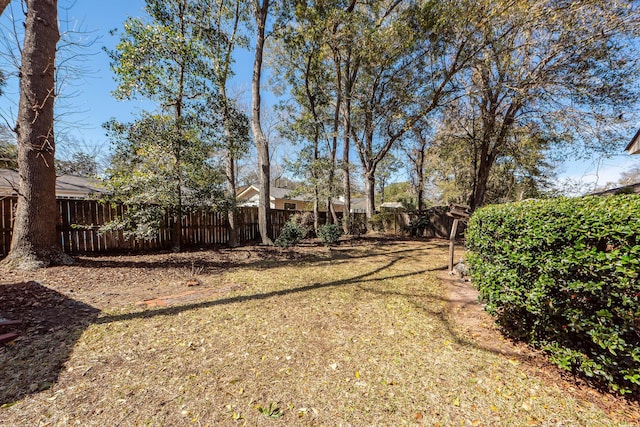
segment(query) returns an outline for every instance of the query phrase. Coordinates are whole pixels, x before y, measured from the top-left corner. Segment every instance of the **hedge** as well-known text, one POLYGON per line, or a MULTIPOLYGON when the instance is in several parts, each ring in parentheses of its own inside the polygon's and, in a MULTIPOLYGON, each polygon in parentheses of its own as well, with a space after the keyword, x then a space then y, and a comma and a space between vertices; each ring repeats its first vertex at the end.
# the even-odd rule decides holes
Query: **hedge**
POLYGON ((595 196, 571 199, 536 200, 481 208, 472 215, 467 233, 468 260, 472 277, 489 312, 496 316, 497 321, 510 336, 524 340, 548 352, 552 361, 564 369, 581 373, 596 382, 622 394, 638 394, 640 386, 640 197, 635 194, 603 197, 595 196))

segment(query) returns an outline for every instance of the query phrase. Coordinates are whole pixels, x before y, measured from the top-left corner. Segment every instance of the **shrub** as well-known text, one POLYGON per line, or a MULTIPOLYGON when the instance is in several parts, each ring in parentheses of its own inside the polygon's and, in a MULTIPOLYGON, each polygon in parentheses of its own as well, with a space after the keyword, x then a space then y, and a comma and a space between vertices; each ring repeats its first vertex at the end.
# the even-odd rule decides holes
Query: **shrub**
POLYGON ((428 215, 418 215, 416 218, 412 219, 408 226, 408 228, 412 236, 424 235, 425 230, 430 226, 430 219, 428 215))
POLYGON ((623 394, 637 392, 640 388, 640 196, 617 196, 531 201, 483 208, 473 214, 467 233, 468 258, 472 277, 488 310, 509 335, 529 342, 549 352, 551 360, 563 368, 578 372, 623 394))
POLYGON ((380 232, 385 232, 386 230, 393 229, 394 219, 394 213, 390 212, 381 212, 373 215, 369 221, 373 230, 380 232))
MULTIPOLYGON (((366 217, 364 214, 350 214, 350 226, 349 233, 350 235, 359 236, 362 234, 366 234, 367 230, 367 226, 366 217)), ((345 220, 345 218, 348 216, 343 216, 343 224, 345 220)))
POLYGON ((285 248, 296 245, 303 239, 305 238, 309 230, 303 226, 300 221, 302 219, 297 215, 293 215, 284 225, 279 235, 274 243, 277 246, 285 248))
POLYGON ((331 245, 337 243, 339 239, 342 234, 342 229, 338 225, 334 224, 326 224, 318 227, 318 237, 323 244, 327 245, 331 245))

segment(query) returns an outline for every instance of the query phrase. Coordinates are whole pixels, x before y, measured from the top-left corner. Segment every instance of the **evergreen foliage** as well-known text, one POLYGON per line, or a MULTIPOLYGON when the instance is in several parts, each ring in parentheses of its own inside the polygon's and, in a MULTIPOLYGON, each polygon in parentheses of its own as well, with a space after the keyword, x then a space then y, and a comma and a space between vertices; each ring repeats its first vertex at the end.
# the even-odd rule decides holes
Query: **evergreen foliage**
POLYGON ((342 234, 342 230, 340 226, 336 224, 324 224, 318 228, 317 235, 321 242, 327 246, 335 244, 339 241, 339 239, 342 234))
POLYGON ((487 207, 476 211, 470 221, 467 233, 468 259, 473 279, 488 310, 509 335, 526 341, 548 352, 553 362, 565 369, 580 373, 621 393, 637 393, 640 388, 640 196, 621 195, 606 197, 588 197, 577 199, 538 200, 487 207))
POLYGON ((301 216, 297 215, 293 215, 284 225, 280 234, 274 242, 275 245, 280 247, 287 248, 299 244, 307 235, 309 230, 303 225, 301 216))

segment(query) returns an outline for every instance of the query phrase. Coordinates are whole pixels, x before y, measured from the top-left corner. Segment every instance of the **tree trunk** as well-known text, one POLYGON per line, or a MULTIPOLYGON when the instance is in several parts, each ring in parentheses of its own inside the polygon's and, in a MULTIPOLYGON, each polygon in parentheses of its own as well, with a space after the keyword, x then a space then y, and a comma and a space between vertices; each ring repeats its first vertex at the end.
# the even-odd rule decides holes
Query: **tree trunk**
POLYGON ((319 194, 317 185, 315 185, 314 188, 314 198, 313 207, 314 227, 314 231, 317 236, 319 225, 319 194))
POLYGON ((19 192, 10 251, 3 264, 11 268, 34 269, 56 264, 68 264, 74 261, 62 251, 56 228, 59 216, 57 209, 55 190, 56 177, 54 163, 55 148, 53 124, 54 120, 54 84, 56 44, 59 39, 57 16, 57 0, 28 0, 25 24, 25 36, 22 56, 19 109, 16 127, 18 146, 19 192))
POLYGON ((228 221, 229 236, 228 245, 231 247, 238 247, 237 214, 236 181, 235 159, 234 152, 234 146, 230 120, 229 103, 226 93, 226 89, 223 85, 221 89, 224 104, 223 109, 224 130, 226 143, 225 164, 225 174, 227 198, 228 198, 230 205, 227 213, 228 221))
MULTIPOLYGON (((182 190, 181 159, 182 133, 179 133, 180 141, 177 144, 174 155, 175 155, 174 177, 176 197, 176 204, 171 209, 172 224, 171 241, 171 249, 175 252, 180 252, 182 248, 181 244, 182 242, 182 190)), ((179 112, 176 121, 176 126, 179 132, 181 131, 179 112)))
POLYGON ((11 0, 0 0, 0 16, 1 16, 7 6, 9 5, 10 1, 11 0))
POLYGON ((366 208, 367 230, 370 231, 372 230, 370 221, 372 217, 375 213, 375 177, 373 172, 365 172, 365 186, 366 208))
POLYGON ((261 87, 261 75, 265 37, 265 28, 269 5, 269 0, 263 0, 261 7, 256 1, 256 16, 257 32, 252 83, 252 131, 258 154, 259 191, 260 190, 258 210, 258 223, 262 244, 268 245, 272 245, 270 225, 270 163, 268 142, 261 128, 261 95, 260 91, 261 87))
POLYGON ((472 211, 482 206, 484 203, 490 171, 494 162, 494 156, 490 154, 483 154, 481 156, 476 178, 476 185, 469 204, 472 211))
POLYGON ((327 204, 328 209, 327 220, 327 224, 338 224, 338 217, 333 200, 332 198, 329 198, 327 204))
POLYGON ((416 188, 417 196, 417 207, 418 211, 424 210, 424 193, 425 189, 424 172, 425 152, 426 148, 424 144, 421 147, 420 153, 419 151, 416 165, 417 181, 417 190, 416 188))
POLYGON ((225 173, 226 179, 227 194, 229 198, 230 204, 228 212, 229 234, 229 240, 228 242, 229 246, 234 247, 238 246, 237 214, 236 192, 235 173, 235 160, 230 150, 228 150, 226 154, 225 164, 226 174, 225 173))
MULTIPOLYGON (((343 117, 343 154, 342 158, 343 174, 343 190, 344 196, 343 219, 343 230, 345 234, 351 234, 351 225, 352 221, 351 210, 351 192, 350 169, 350 162, 349 155, 351 146, 350 135, 351 131, 350 126, 351 102, 351 85, 348 78, 347 80, 345 90, 344 108, 343 117)), ((350 68, 346 66, 346 73, 348 74, 350 68)))

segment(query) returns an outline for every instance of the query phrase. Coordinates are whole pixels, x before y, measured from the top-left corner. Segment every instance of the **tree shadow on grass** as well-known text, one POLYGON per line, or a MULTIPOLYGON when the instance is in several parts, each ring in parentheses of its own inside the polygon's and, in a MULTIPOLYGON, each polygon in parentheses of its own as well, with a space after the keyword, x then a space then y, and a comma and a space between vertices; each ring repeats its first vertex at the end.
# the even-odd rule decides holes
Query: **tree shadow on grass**
POLYGON ((427 272, 445 270, 446 266, 429 269, 419 270, 382 277, 372 277, 390 268, 405 257, 399 256, 393 258, 388 262, 371 271, 359 275, 344 279, 328 282, 323 282, 313 283, 309 285, 256 294, 244 295, 214 300, 210 300, 194 303, 137 312, 103 316, 96 319, 96 323, 100 324, 138 319, 144 319, 159 316, 168 316, 175 315, 182 312, 203 308, 230 304, 241 303, 246 301, 261 300, 320 289, 351 285, 357 285, 363 283, 371 283, 394 279, 421 275, 427 272))
POLYGON ((77 340, 83 332, 95 319, 99 310, 93 307, 72 299, 34 281, 0 285, 0 318, 22 321, 4 332, 14 331, 20 336, 14 341, 0 346, 0 405, 7 405, 17 401, 32 393, 48 389, 55 382, 69 357, 77 340))
MULTIPOLYGON (((361 259, 383 255, 390 257, 399 257, 409 254, 416 254, 416 248, 390 250, 382 242, 372 246, 367 254, 355 247, 347 244, 328 248, 323 252, 315 252, 307 253, 295 247, 289 248, 283 248, 264 246, 242 246, 235 248, 216 248, 199 251, 187 251, 176 254, 167 252, 160 252, 146 256, 131 255, 109 256, 90 254, 79 257, 76 261, 75 267, 91 269, 125 268, 138 269, 172 269, 189 271, 195 268, 201 269, 203 273, 210 274, 221 271, 229 271, 245 268, 264 270, 289 264, 293 262, 300 265, 306 265, 329 262, 333 264, 344 262, 351 262, 354 258, 361 259)), ((431 246, 423 248, 426 250, 444 245, 439 241, 424 241, 431 246)))

